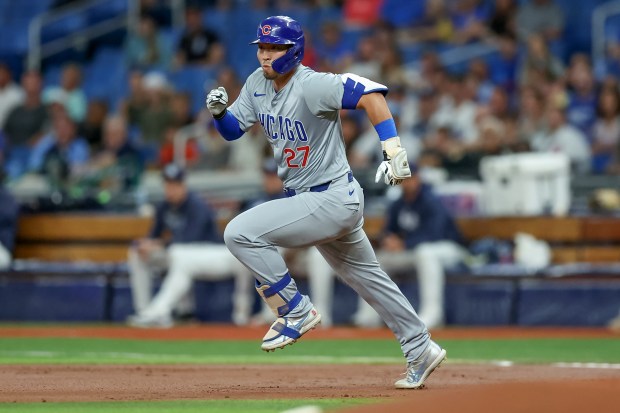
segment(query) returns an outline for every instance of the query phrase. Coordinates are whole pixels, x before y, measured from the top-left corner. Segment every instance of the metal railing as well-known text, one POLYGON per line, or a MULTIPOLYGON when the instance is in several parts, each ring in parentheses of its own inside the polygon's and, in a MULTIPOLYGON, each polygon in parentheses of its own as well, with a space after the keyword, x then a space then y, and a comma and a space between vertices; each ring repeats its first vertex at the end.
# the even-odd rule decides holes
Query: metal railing
POLYGON ((28 29, 28 36, 29 48, 27 64, 29 69, 40 70, 43 59, 72 48, 85 46, 88 41, 111 32, 128 26, 129 22, 136 18, 131 15, 137 14, 139 5, 137 1, 128 0, 127 13, 118 15, 73 33, 69 33, 65 36, 43 44, 41 36, 45 26, 59 21, 70 16, 84 13, 94 6, 105 4, 107 0, 91 0, 74 5, 71 4, 36 16, 30 23, 28 29))
MULTIPOLYGON (((94 6, 105 4, 108 0, 90 0, 75 5, 71 4, 36 16, 30 23, 28 29, 28 36, 29 50, 27 58, 27 65, 29 69, 40 70, 43 59, 72 48, 86 46, 88 41, 122 28, 132 29, 137 27, 140 11, 139 0, 127 0, 127 13, 117 15, 73 33, 69 33, 65 36, 43 44, 41 36, 45 26, 59 21, 70 16, 85 13, 94 6)), ((184 26, 185 0, 171 0, 170 4, 172 15, 172 23, 177 27, 184 26)))
POLYGON ((605 57, 606 41, 605 24, 607 19, 614 15, 620 14, 620 0, 602 4, 595 8, 592 14, 592 46, 593 62, 602 61, 605 57))

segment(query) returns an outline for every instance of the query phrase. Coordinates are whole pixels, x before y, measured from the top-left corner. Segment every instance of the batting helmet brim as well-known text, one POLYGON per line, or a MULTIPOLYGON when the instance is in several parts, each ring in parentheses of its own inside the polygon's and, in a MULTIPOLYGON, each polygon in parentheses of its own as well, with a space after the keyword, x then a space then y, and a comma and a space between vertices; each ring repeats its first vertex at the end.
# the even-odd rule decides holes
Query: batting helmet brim
POLYGON ((250 44, 257 44, 261 43, 272 44, 280 44, 291 45, 297 43, 294 41, 290 40, 279 37, 267 35, 261 35, 259 38, 249 43, 250 44))

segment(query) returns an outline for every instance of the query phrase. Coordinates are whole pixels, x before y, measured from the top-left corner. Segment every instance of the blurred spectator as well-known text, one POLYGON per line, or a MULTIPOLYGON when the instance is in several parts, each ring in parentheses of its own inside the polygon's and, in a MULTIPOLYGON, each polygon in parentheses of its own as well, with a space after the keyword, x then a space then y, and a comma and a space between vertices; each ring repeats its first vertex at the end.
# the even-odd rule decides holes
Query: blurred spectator
POLYGON ((569 89, 567 113, 567 120, 574 126, 578 127, 591 141, 592 135, 592 130, 596 117, 596 112, 597 100, 594 79, 589 59, 585 54, 576 54, 571 57, 571 63, 568 70, 567 77, 568 89, 569 89))
POLYGON ((170 98, 170 109, 172 113, 173 117, 173 122, 174 126, 181 128, 190 125, 194 122, 194 118, 192 114, 191 101, 191 96, 187 93, 173 93, 170 98))
POLYGON ((531 35, 536 34, 540 35, 544 41, 556 40, 561 36, 564 29, 565 21, 563 10, 552 0, 529 0, 518 7, 516 18, 516 25, 517 33, 521 41, 526 41, 531 35))
POLYGON ((495 0, 493 9, 487 23, 492 34, 499 37, 516 37, 516 25, 515 18, 517 11, 517 5, 515 0, 495 0))
POLYGON ((178 143, 177 139, 183 134, 183 130, 177 127, 172 124, 164 131, 164 141, 160 146, 158 161, 159 166, 174 162, 180 162, 180 156, 183 156, 185 162, 188 167, 193 166, 199 161, 200 155, 200 149, 198 144, 193 136, 189 136, 184 142, 178 143), (180 150, 184 151, 182 155, 177 152, 180 150), (183 147, 180 147, 181 143, 185 143, 183 147))
POLYGON ((546 128, 546 122, 544 110, 545 106, 543 95, 535 88, 526 86, 521 88, 519 103, 518 134, 519 139, 530 144, 534 136, 543 132, 546 128))
POLYGON ((617 82, 620 78, 620 39, 608 39, 606 48, 605 49, 605 55, 600 59, 595 62, 595 71, 597 80, 601 81, 607 78, 614 78, 617 82))
POLYGON ((81 87, 82 83, 82 69, 76 64, 67 64, 62 70, 61 84, 57 86, 52 86, 45 89, 43 93, 43 101, 47 103, 56 99, 60 99, 65 102, 65 106, 70 117, 73 121, 78 123, 83 121, 85 117, 87 109, 87 99, 85 94, 81 87))
POLYGON ((301 63, 306 66, 312 68, 313 70, 317 70, 319 66, 319 57, 316 48, 314 44, 314 39, 313 35, 311 31, 306 31, 304 34, 305 39, 304 46, 304 56, 301 63))
POLYGON ((128 33, 124 47, 126 60, 128 67, 133 68, 151 69, 155 68, 163 70, 167 70, 170 66, 172 61, 172 52, 169 48, 164 37, 159 31, 157 24, 153 18, 148 15, 143 14, 140 19, 136 28, 128 33))
POLYGON ((340 114, 341 122, 346 154, 347 152, 347 157, 352 168, 365 167, 365 159, 360 160, 352 149, 355 144, 361 136, 361 128, 359 120, 349 111, 344 110, 340 114))
MULTIPOLYGON (((259 173, 263 159, 264 157, 274 157, 270 143, 266 140, 264 131, 260 123, 257 123, 249 129, 243 137, 243 139, 238 139, 228 143, 232 147, 232 151, 229 162, 229 168, 236 171, 243 172, 248 172, 259 173)), ((211 114, 204 113, 208 120, 211 114)))
POLYGON ((218 84, 213 87, 221 86, 225 87, 229 97, 229 101, 231 102, 237 99, 242 87, 242 84, 233 68, 229 66, 225 66, 218 71, 216 82, 218 84))
POLYGON ((477 139, 477 132, 475 120, 478 107, 473 100, 473 92, 464 81, 463 75, 452 75, 449 81, 449 95, 450 101, 443 106, 438 116, 442 124, 449 125, 455 135, 463 142, 472 142, 477 139))
POLYGON ((419 22, 404 31, 401 37, 405 42, 424 43, 446 43, 450 41, 454 38, 454 28, 453 23, 447 11, 445 0, 426 0, 426 6, 424 15, 419 22))
POLYGON ((514 36, 508 35, 498 36, 496 41, 499 53, 492 56, 489 63, 490 69, 490 78, 496 85, 502 87, 508 92, 512 94, 515 90, 515 86, 517 78, 518 60, 518 45, 514 36))
POLYGON ((92 152, 100 150, 103 145, 102 134, 103 124, 108 113, 108 104, 102 100, 93 100, 89 102, 87 113, 84 122, 79 123, 78 134, 85 139, 88 143, 92 152))
POLYGON ((211 119, 207 124, 206 132, 200 142, 201 152, 199 163, 200 170, 201 169, 216 171, 228 170, 232 165, 230 163, 232 148, 221 136, 215 128, 214 122, 211 119))
POLYGON ((0 61, 0 131, 2 131, 7 117, 14 108, 23 103, 25 97, 24 92, 12 79, 12 74, 9 67, 4 63, 0 61))
POLYGON ((550 52, 543 37, 539 35, 531 35, 527 40, 527 53, 519 68, 518 74, 520 84, 534 85, 538 87, 542 83, 556 80, 564 74, 564 67, 561 61, 550 52))
POLYGON ((488 116, 494 117, 503 120, 512 116, 512 114, 509 96, 505 90, 499 87, 494 87, 487 103, 487 104, 480 107, 476 116, 478 118, 488 116))
POLYGON ((346 26, 351 27, 360 27, 365 28, 370 27, 375 24, 379 16, 383 0, 343 0, 343 13, 346 26))
POLYGON ((0 209, 0 270, 8 269, 11 264, 17 231, 18 218, 19 214, 19 205, 11 193, 3 185, 4 178, 1 167, 0 169, 0 205, 2 206, 0 209))
MULTIPOLYGON (((210 206, 195 193, 189 190, 185 182, 185 172, 175 164, 167 164, 163 170, 165 200, 158 205, 154 224, 148 237, 135 241, 128 254, 129 258, 128 263, 135 315, 128 317, 128 324, 138 327, 171 327, 173 323, 173 312, 189 314, 193 308, 193 301, 190 296, 192 280, 200 276, 209 279, 222 279, 229 278, 231 274, 237 274, 237 278, 251 278, 247 271, 228 250, 222 242, 217 228, 215 215, 210 206), (152 280, 157 273, 168 270, 158 294, 153 298, 152 280)), ((241 290, 239 297, 244 299, 248 294, 241 290)), ((247 282, 240 284, 246 286, 247 282)))
POLYGON ((183 33, 177 50, 176 59, 176 65, 181 66, 187 64, 199 64, 212 66, 223 62, 224 56, 224 49, 218 36, 213 32, 203 27, 202 14, 202 10, 194 6, 190 6, 186 7, 185 22, 186 27, 183 33))
POLYGON ((45 176, 49 182, 53 190, 62 192, 67 190, 73 173, 77 169, 85 165, 89 158, 89 150, 87 142, 82 138, 77 135, 77 128, 74 122, 67 116, 57 116, 53 121, 53 128, 51 134, 41 140, 33 150, 30 162, 30 169, 45 176))
POLYGON ((381 50, 380 59, 380 70, 379 77, 377 81, 388 86, 395 85, 400 85, 409 86, 410 84, 409 77, 403 64, 402 59, 402 55, 396 43, 392 43, 390 46, 381 50))
POLYGON ((349 66, 345 70, 346 72, 353 73, 372 80, 379 80, 380 64, 377 58, 377 51, 374 37, 370 36, 363 36, 357 44, 357 49, 349 66))
POLYGON ((578 129, 566 122, 566 117, 564 109, 560 106, 556 104, 550 103, 546 110, 546 115, 548 126, 547 130, 534 136, 532 142, 532 149, 537 152, 556 152, 564 153, 569 157, 573 171, 579 173, 587 173, 590 169, 591 152, 585 135, 578 129))
POLYGON ((483 38, 487 31, 485 24, 487 17, 487 11, 483 3, 479 0, 461 0, 454 3, 454 8, 451 14, 452 25, 454 29, 453 42, 460 44, 480 40, 483 38))
POLYGON ((411 87, 413 91, 432 89, 437 90, 437 86, 436 82, 445 75, 445 72, 441 65, 439 57, 437 53, 431 50, 427 50, 422 53, 417 65, 418 66, 408 72, 410 88, 411 87))
POLYGON ((48 112, 41 99, 42 80, 39 73, 34 71, 27 71, 22 76, 21 83, 26 96, 23 104, 18 106, 11 111, 6 120, 4 130, 7 141, 7 149, 6 170, 9 178, 16 179, 27 171, 31 148, 44 135, 48 122, 48 112))
POLYGON ((495 88, 494 83, 490 80, 489 68, 486 62, 480 58, 474 58, 469 63, 465 81, 473 94, 473 100, 481 104, 486 104, 490 99, 495 88))
POLYGON ((413 136, 421 142, 425 142, 428 137, 433 134, 440 125, 441 121, 437 110, 438 106, 438 96, 435 90, 428 88, 429 89, 420 90, 418 94, 418 100, 417 109, 414 116, 412 116, 415 120, 411 129, 413 136))
MULTIPOLYGON (((445 323, 444 302, 445 269, 456 266, 469 255, 463 246, 463 238, 453 218, 429 186, 423 184, 418 173, 412 170, 412 177, 402 182, 402 195, 390 205, 386 213, 384 230, 377 255, 378 260, 387 273, 391 275, 397 272, 408 272, 415 267, 419 286, 419 299, 418 314, 428 328, 441 327, 445 323)), ((381 324, 379 316, 366 302, 359 298, 358 310, 353 317, 354 325, 373 327, 381 324)))
POLYGON ((345 67, 349 66, 353 58, 351 51, 345 42, 342 35, 342 29, 339 23, 334 21, 327 21, 321 25, 320 33, 320 37, 316 44, 316 50, 319 60, 320 70, 336 73, 342 73, 345 67))
POLYGON ((128 78, 128 83, 129 91, 126 98, 120 103, 119 111, 128 121, 129 126, 132 127, 137 126, 139 122, 139 117, 142 110, 146 107, 147 101, 147 94, 144 85, 144 77, 141 71, 134 70, 129 73, 128 78))
POLYGON ((79 188, 80 192, 88 196, 100 196, 104 193, 107 198, 113 198, 117 196, 130 193, 136 189, 139 183, 143 168, 140 152, 128 141, 127 132, 127 125, 125 119, 119 116, 112 116, 106 118, 103 124, 103 148, 93 156, 89 162, 77 171, 74 187, 79 188))
POLYGON ((601 173, 606 171, 616 151, 620 146, 620 96, 617 89, 603 89, 598 99, 597 116, 593 129, 592 149, 593 159, 593 172, 597 173, 601 173))
POLYGON ((157 72, 151 72, 143 77, 142 84, 144 91, 144 104, 133 108, 139 131, 141 144, 143 147, 146 164, 152 164, 157 163, 160 150, 166 139, 166 134, 175 122, 174 115, 170 107, 170 87, 165 76, 157 72))

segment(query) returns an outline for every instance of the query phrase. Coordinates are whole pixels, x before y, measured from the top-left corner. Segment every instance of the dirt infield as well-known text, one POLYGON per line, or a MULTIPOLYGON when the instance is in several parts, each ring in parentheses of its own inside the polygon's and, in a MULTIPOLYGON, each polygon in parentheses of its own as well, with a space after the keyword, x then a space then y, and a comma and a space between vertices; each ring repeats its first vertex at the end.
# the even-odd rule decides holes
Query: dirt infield
MULTIPOLYGON (((616 411, 620 402, 620 370, 616 368, 586 368, 528 365, 509 366, 447 363, 433 374, 426 389, 419 391, 396 390, 391 386, 404 370, 402 365, 199 365, 128 366, 124 365, 88 366, 84 365, 3 365, 0 371, 0 402, 114 401, 123 400, 328 398, 375 398, 389 400, 390 413, 421 411, 426 413, 456 411, 463 413, 489 411, 508 413, 515 411, 555 411, 583 413, 586 401, 590 412, 616 411)), ((166 330, 135 330, 122 327, 64 328, 58 331, 51 327, 20 327, 0 329, 0 337, 85 337, 113 337, 155 339, 258 339, 264 329, 248 329, 187 326, 166 330)), ((612 335, 602 330, 532 330, 498 329, 474 330, 440 330, 434 333, 435 338, 548 337, 607 337, 612 335)), ((334 339, 392 337, 388 330, 331 329, 314 331, 307 339, 330 338, 334 339)), ((379 411, 376 405, 350 411, 379 411)))

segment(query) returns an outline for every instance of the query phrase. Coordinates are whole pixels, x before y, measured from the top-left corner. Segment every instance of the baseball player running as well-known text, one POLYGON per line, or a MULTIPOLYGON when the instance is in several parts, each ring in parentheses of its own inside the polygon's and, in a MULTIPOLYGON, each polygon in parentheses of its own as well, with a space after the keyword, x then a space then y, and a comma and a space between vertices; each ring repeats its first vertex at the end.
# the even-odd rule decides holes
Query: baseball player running
POLYGON ((431 340, 428 330, 404 295, 380 267, 363 228, 364 197, 362 189, 351 173, 346 156, 339 114, 340 109, 363 109, 376 129, 383 149, 384 160, 378 167, 376 181, 382 179, 388 185, 397 185, 411 175, 405 150, 401 146, 394 122, 384 97, 388 90, 385 86, 353 74, 318 73, 300 64, 304 54, 304 34, 299 23, 287 16, 273 16, 262 20, 257 31, 257 57, 261 67, 248 77, 237 100, 228 107, 227 91, 222 87, 210 91, 205 102, 214 119, 217 129, 225 139, 231 141, 239 138, 258 121, 272 147, 278 167, 278 174, 284 183, 286 197, 261 204, 240 214, 229 223, 224 234, 227 247, 256 277, 256 290, 277 317, 262 340, 262 350, 269 351, 291 344, 320 323, 321 317, 307 296, 301 294, 276 247, 295 247, 316 246, 335 272, 374 308, 397 337, 408 363, 405 377, 394 384, 398 388, 413 389, 422 387, 426 379, 446 357, 446 351, 431 340))

